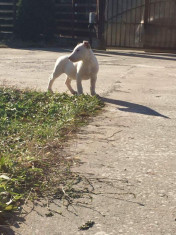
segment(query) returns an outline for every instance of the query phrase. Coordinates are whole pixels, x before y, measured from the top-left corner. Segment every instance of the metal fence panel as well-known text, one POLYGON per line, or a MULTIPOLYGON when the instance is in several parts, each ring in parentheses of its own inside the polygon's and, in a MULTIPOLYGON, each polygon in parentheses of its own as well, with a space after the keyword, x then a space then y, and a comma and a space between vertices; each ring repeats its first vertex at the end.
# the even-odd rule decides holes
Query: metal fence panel
POLYGON ((147 14, 146 18, 145 37, 144 46, 148 48, 167 48, 169 49, 176 48, 176 1, 174 0, 150 0, 149 3, 146 13, 147 14))
POLYGON ((144 48, 142 47, 151 48, 165 48, 176 49, 176 0, 106 0, 105 25, 105 38, 107 47, 121 47, 144 48))
POLYGON ((106 41, 107 46, 117 47, 115 46, 124 47, 141 47, 143 46, 143 42, 142 38, 143 36, 144 22, 144 5, 145 1, 143 0, 107 0, 106 9, 105 29, 106 41))

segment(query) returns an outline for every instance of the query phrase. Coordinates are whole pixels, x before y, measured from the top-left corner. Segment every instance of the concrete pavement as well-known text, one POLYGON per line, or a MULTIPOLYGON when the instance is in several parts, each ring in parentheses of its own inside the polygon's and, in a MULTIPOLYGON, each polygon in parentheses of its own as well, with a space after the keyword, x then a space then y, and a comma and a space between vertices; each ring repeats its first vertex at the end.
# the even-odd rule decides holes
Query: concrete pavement
MULTIPOLYGON (((176 55, 170 54, 153 54, 140 51, 110 51, 106 53, 96 52, 100 65, 100 70, 97 83, 97 91, 107 104, 103 112, 88 125, 80 130, 76 139, 70 141, 67 150, 69 156, 79 158, 82 163, 80 167, 74 166, 73 170, 86 177, 93 189, 92 194, 92 200, 88 198, 81 201, 76 201, 74 206, 66 210, 60 202, 56 201, 50 208, 62 211, 62 215, 55 215, 51 217, 45 217, 46 208, 38 206, 25 217, 25 222, 13 228, 14 233, 28 235, 33 234, 60 235, 93 235, 115 235, 119 234, 148 235, 176 235, 176 55), (79 227, 89 220, 94 221, 94 226, 86 231, 79 231, 79 227)), ((63 54, 57 51, 1 49, 0 60, 0 78, 2 83, 19 87, 28 87, 46 91, 48 76, 58 55, 63 54)), ((63 92, 66 88, 62 77, 54 84, 55 90, 63 92)), ((85 92, 90 91, 87 80, 83 86, 87 86, 85 92)), ((30 206, 25 209, 30 211, 30 206)))

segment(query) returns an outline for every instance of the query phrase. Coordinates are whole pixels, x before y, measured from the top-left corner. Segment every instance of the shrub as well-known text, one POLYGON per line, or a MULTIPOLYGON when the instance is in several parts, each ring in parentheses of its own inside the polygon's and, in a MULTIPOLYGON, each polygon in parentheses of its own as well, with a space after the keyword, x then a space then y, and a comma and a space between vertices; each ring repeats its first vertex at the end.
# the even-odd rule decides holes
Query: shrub
POLYGON ((45 39, 47 41, 53 38, 55 29, 54 5, 54 1, 52 0, 20 0, 18 1, 17 10, 16 31, 16 35, 23 40, 26 40, 37 41, 41 39, 45 39))

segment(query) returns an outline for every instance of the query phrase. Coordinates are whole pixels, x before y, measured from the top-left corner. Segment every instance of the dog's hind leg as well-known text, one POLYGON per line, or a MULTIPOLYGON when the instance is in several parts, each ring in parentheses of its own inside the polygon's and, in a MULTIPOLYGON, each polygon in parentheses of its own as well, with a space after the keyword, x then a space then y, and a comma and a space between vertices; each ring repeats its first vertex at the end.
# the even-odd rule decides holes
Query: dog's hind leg
POLYGON ((53 85, 55 79, 57 79, 53 77, 53 73, 52 73, 49 78, 48 89, 47 88, 48 91, 53 93, 52 89, 52 85, 53 85))
POLYGON ((49 92, 54 92, 52 90, 52 86, 56 78, 60 76, 62 73, 63 72, 54 71, 50 76, 49 78, 48 89, 49 92))
POLYGON ((66 85, 69 90, 73 95, 77 94, 77 93, 71 86, 71 80, 68 76, 65 82, 66 85))

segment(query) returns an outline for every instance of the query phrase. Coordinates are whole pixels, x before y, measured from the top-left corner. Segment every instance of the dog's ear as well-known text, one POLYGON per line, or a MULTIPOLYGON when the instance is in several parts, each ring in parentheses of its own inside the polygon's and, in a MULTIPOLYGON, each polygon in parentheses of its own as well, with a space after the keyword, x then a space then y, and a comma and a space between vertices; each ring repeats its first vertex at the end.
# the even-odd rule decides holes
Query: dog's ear
POLYGON ((92 48, 91 47, 88 41, 83 41, 83 45, 88 49, 92 48))

